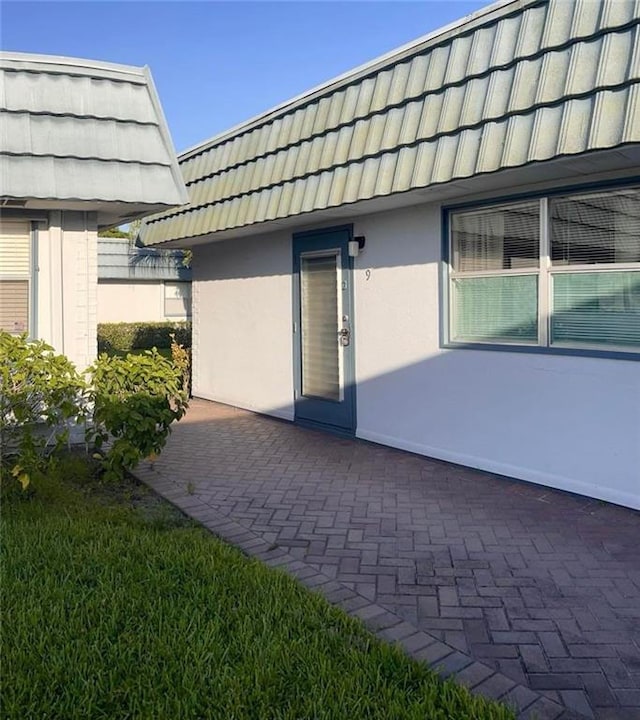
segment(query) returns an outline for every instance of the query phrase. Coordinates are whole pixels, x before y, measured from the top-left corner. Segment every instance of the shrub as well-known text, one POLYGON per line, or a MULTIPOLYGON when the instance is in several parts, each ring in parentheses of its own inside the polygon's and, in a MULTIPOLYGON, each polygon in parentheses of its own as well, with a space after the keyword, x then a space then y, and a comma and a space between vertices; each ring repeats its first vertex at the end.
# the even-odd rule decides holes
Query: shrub
POLYGON ((149 322, 129 323, 98 323, 98 351, 102 352, 140 350, 156 348, 167 349, 171 347, 171 335, 174 334, 177 342, 187 348, 191 348, 191 322, 186 321, 182 322, 165 322, 153 323, 149 322))
POLYGON ((128 355, 124 357, 112 357, 102 354, 89 370, 93 392, 93 425, 89 430, 89 439, 97 449, 96 458, 100 460, 105 473, 105 479, 120 479, 125 471, 134 467, 141 459, 154 456, 160 452, 166 443, 171 430, 171 424, 183 416, 187 406, 187 394, 183 388, 183 373, 171 361, 164 358, 154 349, 139 355, 128 355))
POLYGON ((82 376, 68 359, 42 341, 28 342, 25 336, 16 337, 0 330, 0 471, 16 478, 25 490, 33 477, 52 469, 58 451, 69 443, 72 430, 78 431, 78 439, 97 450, 94 457, 99 460, 106 480, 119 479, 142 459, 159 453, 166 443, 172 422, 183 417, 187 404, 188 364, 183 364, 188 352, 178 345, 176 350, 183 362, 179 367, 154 350, 124 357, 101 356, 82 376))
POLYGON ((176 340, 176 336, 172 332, 171 337, 171 358, 175 368, 181 373, 182 389, 187 398, 191 396, 191 371, 192 357, 190 348, 186 348, 176 340))
POLYGON ((0 446, 3 463, 0 472, 10 471, 26 490, 33 477, 46 470, 58 451, 69 441, 71 429, 83 423, 87 414, 87 387, 83 378, 69 360, 42 341, 28 342, 25 335, 16 337, 0 330, 0 446))

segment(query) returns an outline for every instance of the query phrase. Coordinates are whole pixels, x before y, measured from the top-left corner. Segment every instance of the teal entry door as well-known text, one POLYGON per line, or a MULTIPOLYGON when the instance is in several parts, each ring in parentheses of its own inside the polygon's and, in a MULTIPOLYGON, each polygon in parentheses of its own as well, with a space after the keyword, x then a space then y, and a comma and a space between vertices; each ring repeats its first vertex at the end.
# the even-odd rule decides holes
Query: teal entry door
POLYGON ((349 256, 350 226, 294 235, 293 242, 294 292, 294 317, 295 419, 297 423, 325 428, 343 434, 354 435, 356 426, 353 300, 352 279, 352 260, 349 256))

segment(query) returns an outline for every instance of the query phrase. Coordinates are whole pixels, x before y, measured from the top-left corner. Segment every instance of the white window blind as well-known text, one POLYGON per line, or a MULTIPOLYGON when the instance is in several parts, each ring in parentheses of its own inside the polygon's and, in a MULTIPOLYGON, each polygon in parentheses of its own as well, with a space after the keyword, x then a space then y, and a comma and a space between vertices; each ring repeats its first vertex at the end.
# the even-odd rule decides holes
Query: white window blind
POLYGON ((526 202, 468 211, 453 214, 451 219, 452 271, 451 296, 453 305, 451 339, 461 342, 536 342, 538 337, 538 284, 537 269, 540 263, 539 202, 526 202))
POLYGON ((187 282, 165 282, 164 289, 164 308, 165 316, 170 317, 189 317, 191 314, 191 283, 187 282))
POLYGON ((470 272, 501 270, 513 270, 538 267, 540 251, 539 244, 539 211, 538 202, 506 205, 489 210, 477 210, 454 214, 452 222, 453 266, 457 272, 470 272))
POLYGON ((539 200, 454 211, 450 215, 450 241, 449 338, 452 342, 530 344, 568 347, 640 351, 640 189, 635 186, 561 195, 539 200), (547 229, 543 239, 540 235, 540 227, 547 229))
POLYGON ((640 348, 640 271, 631 272, 565 273, 555 275, 553 279, 553 311, 551 321, 552 343, 559 344, 619 346, 640 348))
POLYGON ((0 329, 15 334, 19 334, 29 331, 29 325, 31 282, 31 242, 30 223, 26 221, 16 221, 1 219, 0 224, 0 329))
POLYGON ((551 222, 551 258, 553 266, 566 265, 630 263, 640 262, 640 197, 638 189, 621 190, 563 197, 550 199, 549 203, 551 222))
POLYGON ((303 256, 301 260, 301 324, 302 358, 302 395, 309 397, 315 397, 336 401, 340 401, 340 364, 338 340, 338 259, 336 254, 325 256, 303 256))

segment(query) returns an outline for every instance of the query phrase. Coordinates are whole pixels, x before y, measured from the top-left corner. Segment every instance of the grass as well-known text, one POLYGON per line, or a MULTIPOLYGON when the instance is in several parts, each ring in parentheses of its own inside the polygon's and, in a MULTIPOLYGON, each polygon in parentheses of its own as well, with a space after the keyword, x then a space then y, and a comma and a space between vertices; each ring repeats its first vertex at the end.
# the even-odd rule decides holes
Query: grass
POLYGON ((372 637, 364 627, 278 571, 271 570, 208 534, 152 493, 130 481, 115 489, 99 485, 90 475, 82 458, 67 460, 63 481, 53 476, 41 482, 32 496, 9 494, 4 499, 2 517, 2 688, 0 714, 2 718, 94 719, 139 718, 158 720, 205 719, 317 719, 402 718, 502 720, 513 717, 506 708, 474 697, 451 682, 441 683, 427 668, 372 637))

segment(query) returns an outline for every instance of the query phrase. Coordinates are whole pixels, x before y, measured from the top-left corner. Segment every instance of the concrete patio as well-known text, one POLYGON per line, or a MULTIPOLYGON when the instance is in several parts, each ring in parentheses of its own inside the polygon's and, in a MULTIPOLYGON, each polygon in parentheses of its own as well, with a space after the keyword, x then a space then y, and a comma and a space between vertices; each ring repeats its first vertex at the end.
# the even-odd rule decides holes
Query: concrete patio
POLYGON ((220 536, 274 566, 281 567, 361 619, 382 638, 401 644, 408 653, 431 664, 479 693, 514 704, 522 718, 595 717, 604 720, 640 720, 640 514, 635 511, 354 440, 343 439, 215 403, 194 399, 186 418, 176 426, 166 449, 156 463, 142 463, 136 475, 220 536))

